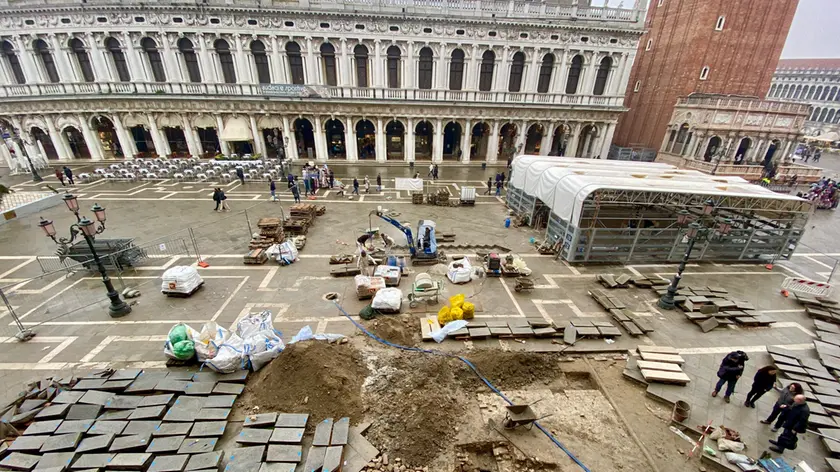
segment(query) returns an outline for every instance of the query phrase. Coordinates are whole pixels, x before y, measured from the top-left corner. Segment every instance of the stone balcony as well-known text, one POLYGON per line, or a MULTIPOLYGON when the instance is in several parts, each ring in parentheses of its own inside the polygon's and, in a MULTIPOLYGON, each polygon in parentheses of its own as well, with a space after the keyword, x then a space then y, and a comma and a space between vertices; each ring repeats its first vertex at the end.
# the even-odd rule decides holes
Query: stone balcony
MULTIPOLYGON (((709 162, 686 158, 682 156, 661 152, 657 154, 656 161, 674 165, 681 168, 696 170, 713 175, 736 176, 755 183, 760 182, 763 166, 709 162)), ((821 168, 797 164, 781 164, 778 168, 778 180, 784 182, 796 174, 799 183, 810 183, 819 181, 823 173, 821 168)))
POLYGON ((570 95, 566 94, 521 92, 495 92, 377 88, 281 85, 174 83, 118 82, 114 83, 56 83, 44 84, 0 85, 0 97, 15 98, 39 98, 98 95, 104 96, 160 95, 163 100, 167 95, 260 98, 271 97, 293 99, 342 100, 357 101, 374 100, 420 102, 439 102, 464 104, 492 104, 505 103, 527 105, 561 105, 573 108, 622 108, 624 96, 570 95))

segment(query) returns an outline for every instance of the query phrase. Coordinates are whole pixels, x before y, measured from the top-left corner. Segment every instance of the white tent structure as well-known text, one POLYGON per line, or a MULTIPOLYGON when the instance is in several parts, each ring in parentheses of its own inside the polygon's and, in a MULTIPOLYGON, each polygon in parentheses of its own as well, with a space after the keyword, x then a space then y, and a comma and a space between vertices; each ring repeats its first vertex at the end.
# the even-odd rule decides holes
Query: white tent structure
POLYGON ((508 195, 508 206, 535 226, 547 225, 547 240, 557 244, 558 250, 566 260, 591 262, 646 260, 675 260, 682 256, 681 248, 684 233, 677 223, 678 211, 687 210, 713 227, 708 217, 699 216, 707 202, 714 202, 714 216, 733 220, 730 235, 709 238, 702 249, 694 252, 697 258, 720 260, 762 260, 769 257, 787 257, 798 242, 811 210, 809 203, 797 197, 776 193, 736 177, 715 176, 696 171, 677 169, 667 164, 522 156, 514 160, 508 195))

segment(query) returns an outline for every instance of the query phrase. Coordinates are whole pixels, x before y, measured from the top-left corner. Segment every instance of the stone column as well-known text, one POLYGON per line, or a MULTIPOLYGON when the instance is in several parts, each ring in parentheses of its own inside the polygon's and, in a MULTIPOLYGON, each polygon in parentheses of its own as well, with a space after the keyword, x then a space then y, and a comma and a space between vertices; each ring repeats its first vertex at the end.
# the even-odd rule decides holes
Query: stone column
POLYGON ((139 53, 132 40, 131 33, 126 31, 127 32, 123 32, 123 47, 126 58, 127 65, 132 82, 136 82, 143 81, 145 76, 144 70, 139 53))
POLYGON ((188 119, 186 114, 181 114, 182 122, 182 128, 187 144, 190 155, 194 158, 199 158, 202 154, 198 140, 195 139, 195 132, 193 128, 188 119))
POLYGON ((606 95, 612 96, 623 95, 625 90, 620 88, 624 80, 624 76, 627 65, 628 53, 625 52, 621 54, 617 68, 613 71, 611 71, 606 95))
MULTIPOLYGON (((381 42, 379 39, 375 39, 373 45, 374 52, 373 59, 373 66, 371 72, 372 77, 371 86, 374 88, 379 88, 384 86, 383 73, 383 63, 381 55, 381 42)), ((377 141, 376 147, 378 147, 378 143, 377 141)), ((379 159, 377 155, 377 160, 379 159)))
POLYGON ((272 83, 287 83, 285 77, 283 64, 278 39, 276 35, 272 35, 270 38, 271 47, 270 62, 272 83))
POLYGON ((320 116, 314 116, 312 122, 315 147, 316 161, 323 162, 328 159, 328 154, 326 151, 326 145, 323 124, 320 116))
POLYGON ((581 122, 573 122, 573 125, 571 127, 571 135, 567 143, 565 155, 571 157, 583 157, 577 155, 577 151, 578 143, 582 126, 581 122))
MULTIPOLYGON (((206 151, 203 146, 201 139, 196 128, 190 125, 189 131, 195 144, 199 157, 204 155, 206 151)), ((214 148, 211 152, 215 152, 214 148)))
POLYGON ((358 157, 357 142, 353 123, 354 119, 348 116, 345 120, 345 139, 346 157, 348 161, 353 162, 358 161, 358 157))
POLYGON ((178 63, 174 53, 170 44, 169 36, 167 33, 163 33, 160 38, 163 48, 162 54, 166 77, 168 82, 175 80, 179 75, 177 71, 179 70, 178 63))
POLYGON ((595 82, 595 77, 597 73, 599 59, 597 53, 593 51, 590 59, 584 70, 585 70, 582 82, 582 89, 580 86, 577 93, 580 95, 593 95, 594 84, 595 82))
POLYGON ((530 65, 529 65, 525 75, 527 78, 520 90, 522 92, 536 92, 540 67, 539 62, 539 57, 542 55, 541 48, 534 48, 530 65))
POLYGON ((446 75, 447 66, 446 55, 446 43, 441 42, 439 45, 439 56, 434 66, 433 75, 434 79, 432 88, 436 90, 447 90, 446 75))
POLYGON ((165 135, 161 129, 158 126, 153 114, 148 114, 147 116, 150 128, 149 129, 155 148, 157 155, 163 157, 172 153, 165 135))
POLYGON ((413 90, 417 88, 415 82, 415 75, 416 65, 414 59, 414 50, 415 44, 413 41, 409 41, 406 46, 407 55, 404 69, 405 73, 404 88, 409 90, 413 90))
POLYGON ((510 47, 505 45, 501 54, 501 58, 497 57, 495 67, 493 85, 492 90, 496 92, 503 92, 507 91, 506 85, 509 77, 508 68, 508 58, 510 47))
POLYGON ((28 37, 28 43, 24 43, 23 36, 15 36, 16 52, 20 60, 27 83, 43 83, 44 81, 41 77, 34 61, 34 51, 32 47, 32 38, 28 37))
POLYGON ((228 156, 230 155, 230 149, 227 142, 221 139, 223 133, 224 127, 224 123, 221 115, 216 115, 217 125, 217 135, 219 142, 221 155, 228 156))
POLYGON ((198 57, 198 61, 201 77, 203 83, 215 83, 215 75, 213 65, 212 55, 208 49, 207 44, 208 37, 206 37, 204 33, 199 33, 196 35, 197 47, 198 45, 196 53, 198 57))
POLYGON ((787 140, 785 145, 784 147, 784 151, 782 155, 783 162, 789 162, 788 157, 790 150, 791 146, 794 142, 791 140, 787 140))
POLYGON ((45 120, 50 138, 57 153, 60 160, 70 160, 73 156, 65 146, 61 133, 57 130, 53 121, 52 117, 46 116, 45 120))
POLYGON ((382 117, 376 117, 376 140, 375 144, 376 160, 378 162, 387 162, 387 152, 385 128, 382 117))
POLYGON ((340 38, 340 56, 338 60, 339 77, 338 84, 345 87, 353 85, 353 82, 350 71, 351 69, 349 56, 347 50, 347 42, 345 38, 340 38))
POLYGON ((294 161, 298 159, 296 138, 293 126, 293 121, 290 122, 289 118, 283 114, 282 119, 284 128, 283 133, 286 155, 287 159, 294 161))
POLYGON ((558 60, 558 61, 555 67, 555 73, 553 79, 553 84, 550 90, 555 93, 565 93, 565 88, 568 71, 569 51, 570 50, 564 49, 558 60))
POLYGON ((470 162, 471 131, 472 127, 472 119, 467 119, 462 129, 462 133, 460 145, 461 155, 461 162, 466 163, 470 162))
POLYGON ((414 162, 416 157, 415 152, 415 129, 414 118, 408 117, 406 121, 406 127, 404 137, 404 160, 407 162, 414 162))
POLYGON ((609 154, 610 148, 612 143, 616 125, 616 124, 611 122, 606 124, 606 130, 604 134, 602 143, 601 148, 599 154, 601 159, 607 159, 609 154))
POLYGON ((435 121, 432 151, 432 162, 437 163, 442 162, 443 158, 443 123, 441 118, 437 118, 435 121))
POLYGON ((98 134, 94 133, 90 126, 89 119, 90 117, 83 115, 76 115, 80 123, 82 133, 90 153, 93 160, 104 160, 104 155, 100 139, 99 139, 98 134))
POLYGON ((470 58, 467 66, 463 84, 462 85, 462 89, 466 91, 473 91, 477 90, 479 67, 479 46, 474 44, 472 47, 470 58))
POLYGON ((111 116, 117 136, 125 158, 127 159, 131 159, 135 158, 137 151, 133 138, 128 130, 125 128, 119 115, 115 114, 111 116))
POLYGON ((253 114, 249 114, 249 119, 251 130, 254 140, 255 149, 255 153, 261 154, 264 156, 266 152, 265 147, 264 139, 262 134, 258 128, 255 116, 253 114))
POLYGON ((496 163, 498 160, 499 136, 500 128, 500 121, 493 121, 491 127, 491 133, 488 140, 487 161, 489 163, 496 163))
POLYGON ((516 138, 515 145, 515 150, 513 156, 514 158, 519 154, 523 154, 528 130, 528 123, 523 119, 518 125, 518 134, 516 138))
POLYGON ((104 49, 101 47, 93 33, 87 33, 87 38, 89 45, 89 51, 96 82, 107 82, 111 81, 110 75, 104 55, 104 49))
MULTIPOLYGON (((74 70, 71 66, 68 55, 69 47, 61 42, 56 34, 49 34, 49 38, 51 45, 52 53, 60 82, 63 83, 76 82, 75 77, 74 70)), ((44 80, 45 84, 49 82, 49 77, 45 75, 44 80)))
POLYGON ((551 142, 555 126, 553 123, 548 123, 543 125, 543 129, 544 133, 541 140, 540 146, 540 150, 539 154, 542 156, 548 156, 551 146, 551 142))
POLYGON ((318 75, 317 72, 317 63, 311 37, 307 36, 305 40, 306 45, 304 69, 305 73, 305 77, 304 84, 316 84, 318 75))
POLYGON ((251 73, 246 52, 245 53, 243 43, 246 39, 238 34, 234 34, 233 39, 235 43, 235 52, 236 56, 235 60, 237 72, 237 83, 242 84, 248 84, 256 82, 251 77, 251 73))

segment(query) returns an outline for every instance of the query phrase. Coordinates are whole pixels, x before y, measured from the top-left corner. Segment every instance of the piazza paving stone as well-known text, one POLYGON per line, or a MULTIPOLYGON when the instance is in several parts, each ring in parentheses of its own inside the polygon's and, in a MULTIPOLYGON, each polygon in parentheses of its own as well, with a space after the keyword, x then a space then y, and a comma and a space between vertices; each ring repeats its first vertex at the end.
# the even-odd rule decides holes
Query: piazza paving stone
POLYGON ((50 436, 42 435, 37 436, 20 436, 13 441, 8 447, 7 450, 13 452, 38 452, 41 448, 46 440, 50 438, 50 436))
POLYGON ((64 418, 71 405, 72 404, 55 404, 50 406, 46 407, 42 410, 35 416, 35 420, 39 421, 43 420, 58 419, 64 418))
POLYGON ((92 435, 107 434, 120 435, 129 423, 126 421, 114 421, 96 420, 87 433, 92 435))
POLYGON ((167 405, 171 402, 174 397, 174 394, 165 394, 151 395, 139 397, 141 400, 137 407, 145 407, 163 405, 167 405))
POLYGON ((41 453, 54 452, 63 452, 75 450, 82 438, 82 432, 76 432, 78 433, 63 434, 55 435, 46 440, 41 448, 41 453))
POLYGON ((309 417, 308 413, 301 414, 283 413, 279 413, 275 427, 298 428, 305 428, 309 417))
POLYGON ((55 420, 38 421, 30 424, 26 429, 23 434, 28 436, 28 435, 51 434, 55 432, 60 426, 64 422, 60 418, 55 420))
POLYGON ((27 399, 22 402, 17 408, 18 413, 22 413, 31 411, 36 409, 45 405, 47 401, 44 399, 27 399))
POLYGON ((133 410, 108 410, 101 414, 98 418, 98 420, 127 420, 133 410))
POLYGON ((110 453, 86 453, 79 455, 70 468, 73 469, 101 469, 105 467, 116 454, 110 453))
POLYGON ((209 395, 213 390, 217 382, 189 382, 184 390, 186 394, 191 395, 209 395))
POLYGON ((138 450, 145 450, 149 445, 151 437, 150 432, 145 434, 136 434, 128 436, 124 436, 115 438, 110 447, 108 452, 128 452, 138 450))
POLYGON ((202 407, 204 409, 207 398, 203 397, 181 395, 176 398, 171 408, 178 408, 198 412, 202 407))
POLYGON ((37 455, 27 454, 19 452, 12 452, 0 461, 0 468, 5 468, 11 470, 26 470, 24 471, 32 470, 40 460, 41 456, 37 455))
POLYGON ((66 420, 95 420, 99 415, 102 409, 101 405, 79 404, 71 405, 65 417, 66 420))
POLYGON ((227 422, 225 421, 202 421, 194 423, 189 436, 194 437, 212 437, 216 436, 218 437, 223 435, 226 428, 227 422))
POLYGON ((303 428, 275 428, 272 432, 270 439, 270 443, 285 443, 296 444, 301 443, 305 429, 303 428))
POLYGON ((298 464, 296 463, 263 462, 260 466, 259 472, 295 472, 298 464))
MULTIPOLYGON (((178 454, 200 454, 213 451, 218 441, 216 438, 187 438, 182 444, 178 451, 178 454)), ((203 466, 198 468, 204 468, 203 466)))
POLYGON ((268 444, 272 434, 272 429, 250 428, 243 428, 243 430, 236 436, 235 441, 241 444, 268 444))
POLYGON ((191 381, 195 374, 194 372, 186 371, 166 370, 166 380, 176 380, 191 381))
POLYGON ((271 444, 268 448, 266 459, 267 462, 299 462, 302 460, 302 445, 280 444, 271 444))
POLYGON ((69 467, 77 454, 74 452, 57 452, 51 453, 43 454, 37 466, 37 470, 41 471, 47 469, 57 468, 62 470, 69 467))
POLYGON ((147 469, 154 457, 152 454, 146 453, 118 453, 106 466, 106 470, 138 470, 138 471, 147 469))
POLYGON ((246 416, 245 421, 244 419, 243 427, 268 426, 272 426, 276 423, 277 419, 277 413, 268 413, 253 415, 246 416))
POLYGON ((41 412, 43 408, 37 408, 25 412, 19 413, 13 416, 9 422, 14 425, 21 425, 27 423, 31 421, 41 412))
POLYGON ((232 383, 218 382, 214 388, 212 393, 217 394, 228 394, 237 395, 241 394, 244 389, 244 385, 240 384, 232 383))
POLYGON ((154 372, 144 371, 136 378, 132 384, 125 389, 123 393, 130 393, 137 394, 154 392, 157 383, 166 377, 166 372, 154 372))
POLYGON ((253 446, 229 449, 225 454, 228 465, 233 464, 253 464, 262 462, 265 455, 266 448, 263 444, 258 446, 253 446))
POLYGON ((193 471, 205 469, 209 469, 218 470, 222 457, 222 451, 211 451, 213 452, 200 453, 191 456, 185 468, 186 471, 193 471))
POLYGON ((95 390, 90 390, 85 393, 79 400, 77 403, 98 405, 103 406, 107 404, 115 395, 114 393, 95 390))
POLYGON ((53 399, 52 404, 72 404, 76 403, 84 396, 86 392, 65 390, 61 392, 53 399))
POLYGON ((187 387, 188 381, 184 380, 175 380, 166 378, 166 379, 161 380, 156 384, 155 390, 163 392, 180 393, 184 393, 187 387))
POLYGON ((221 394, 223 395, 212 395, 206 398, 204 402, 204 407, 209 408, 231 408, 234 404, 237 397, 236 395, 221 394))
POLYGON ((192 423, 161 423, 152 434, 155 437, 186 435, 190 433, 193 425, 192 423))
POLYGON ((219 382, 223 382, 244 383, 247 379, 249 372, 248 370, 241 370, 226 374, 221 374, 218 380, 219 382))
POLYGON ((101 434, 84 438, 79 444, 76 449, 76 453, 91 452, 107 452, 116 436, 113 434, 101 434))
POLYGON ((190 423, 196 421, 201 410, 175 406, 171 406, 162 419, 165 421, 170 422, 188 422, 190 423))
POLYGON ((105 379, 82 379, 77 382, 72 388, 72 390, 95 390, 102 387, 106 381, 105 379))
POLYGON ((109 380, 102 384, 102 386, 98 388, 101 390, 120 392, 124 390, 133 383, 133 380, 109 380))
POLYGON ((90 429, 94 422, 94 420, 66 420, 61 423, 61 425, 56 429, 55 434, 80 433, 85 433, 90 429))
POLYGON ((130 421, 122 433, 124 435, 147 434, 151 435, 156 429, 160 426, 161 422, 156 420, 138 420, 134 421, 130 421))
POLYGON ((128 420, 138 420, 159 419, 163 416, 166 409, 166 405, 159 405, 155 406, 141 407, 135 409, 129 417, 128 420))
POLYGON ((197 420, 226 420, 230 414, 231 410, 230 408, 202 408, 198 414, 197 420))
POLYGON ((164 437, 153 438, 146 450, 146 452, 158 454, 171 453, 175 453, 180 449, 181 445, 186 438, 185 436, 168 436, 164 437))
POLYGON ((112 374, 112 375, 107 379, 111 381, 118 380, 134 380, 143 372, 139 369, 119 369, 112 374))
POLYGON ((147 472, 183 472, 187 462, 191 456, 189 455, 172 455, 170 456, 156 456, 149 467, 147 472))
POLYGON ((139 407, 144 397, 140 396, 126 395, 114 395, 105 402, 104 405, 105 409, 114 410, 130 410, 139 407))
POLYGON ((222 376, 223 375, 213 371, 207 371, 205 372, 196 372, 193 376, 191 380, 194 382, 212 382, 214 383, 219 381, 222 376))

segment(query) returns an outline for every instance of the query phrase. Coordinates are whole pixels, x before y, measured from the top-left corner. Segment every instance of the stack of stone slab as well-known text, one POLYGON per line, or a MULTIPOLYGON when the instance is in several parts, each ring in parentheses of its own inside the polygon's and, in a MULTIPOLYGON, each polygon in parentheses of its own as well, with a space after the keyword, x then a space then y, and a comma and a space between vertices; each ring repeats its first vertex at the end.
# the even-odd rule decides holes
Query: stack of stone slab
MULTIPOLYGON (((509 339, 514 338, 551 338, 563 335, 563 329, 555 327, 551 322, 541 318, 523 318, 515 321, 469 321, 466 327, 451 333, 447 337, 458 340, 479 340, 493 338, 509 339)), ((436 316, 428 316, 420 319, 422 341, 433 341, 431 334, 441 328, 436 316)))
POLYGON ((633 356, 628 356, 628 364, 624 375, 636 380, 640 375, 644 384, 657 383, 672 384, 684 386, 690 382, 690 378, 683 372, 681 366, 685 361, 673 347, 667 346, 639 345, 637 349, 638 359, 633 356))
POLYGON ((95 469, 161 472, 203 471, 218 470, 223 462, 223 455, 228 458, 228 468, 251 469, 240 465, 247 459, 256 464, 262 463, 262 455, 251 451, 232 450, 228 455, 219 450, 218 443, 228 424, 227 420, 236 398, 243 390, 247 371, 230 374, 180 371, 127 369, 115 371, 105 371, 74 379, 37 386, 37 391, 48 393, 45 398, 27 398, 35 389, 13 402, 15 411, 27 410, 28 423, 20 436, 11 443, 0 461, 0 469, 23 470, 50 470, 54 472, 95 469))
MULTIPOLYGON (((720 326, 735 324, 750 327, 764 327, 769 326, 776 321, 767 316, 756 312, 754 306, 749 302, 735 299, 729 296, 727 290, 721 287, 709 286, 689 286, 678 289, 674 298, 676 305, 684 311, 687 319, 696 324, 706 333, 720 326)), ((667 291, 667 287, 653 286, 654 291, 660 296, 664 295, 667 291)))
MULTIPOLYGON (((0 441, 8 437, 13 438, 19 435, 18 428, 22 428, 27 424, 49 404, 61 391, 71 388, 76 379, 68 378, 50 377, 38 381, 29 383, 26 390, 19 393, 15 399, 0 410, 0 441)), ((1 441, 0 445, 6 445, 1 441)), ((5 450, 1 450, 1 456, 5 450)))
POLYGON ((596 274, 596 280, 607 289, 624 288, 628 288, 631 284, 639 288, 651 288, 654 284, 651 280, 644 276, 637 276, 633 277, 627 274, 621 274, 617 276, 610 274, 596 274))
POLYGON ((628 309, 625 303, 615 296, 609 295, 601 289, 595 289, 589 291, 590 296, 598 302, 604 309, 608 311, 615 321, 619 323, 630 335, 634 337, 655 331, 652 326, 638 314, 628 309))
POLYGON ((265 467, 276 471, 294 470, 302 460, 303 454, 303 438, 309 414, 275 413, 277 412, 253 415, 246 417, 242 430, 236 437, 235 441, 240 444, 249 447, 267 448, 265 461, 271 465, 265 467))
POLYGON ((796 300, 805 307, 806 312, 810 317, 814 319, 836 324, 840 324, 840 302, 824 297, 816 297, 808 295, 802 295, 794 293, 796 300))

